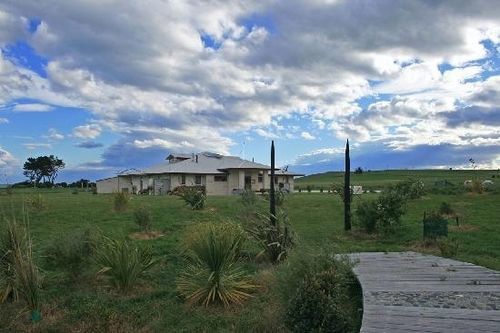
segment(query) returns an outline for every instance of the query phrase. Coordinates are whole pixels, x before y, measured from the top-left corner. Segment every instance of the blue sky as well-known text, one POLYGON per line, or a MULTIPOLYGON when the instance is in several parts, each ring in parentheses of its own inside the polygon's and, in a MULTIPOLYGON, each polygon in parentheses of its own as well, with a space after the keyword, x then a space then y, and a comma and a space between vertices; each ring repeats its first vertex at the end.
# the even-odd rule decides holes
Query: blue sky
POLYGON ((49 5, 20 0, 0 4, 0 183, 22 180, 22 163, 30 156, 55 154, 68 164, 59 180, 71 181, 82 177, 95 179, 112 175, 121 170, 134 167, 139 168, 160 162, 171 152, 217 151, 267 163, 270 140, 276 140, 278 164, 306 173, 341 169, 343 143, 348 137, 352 143, 353 165, 369 169, 404 168, 466 168, 471 157, 483 168, 500 168, 500 3, 496 1, 381 1, 367 3, 363 1, 292 0, 287 2, 235 1, 185 1, 176 3, 153 0, 147 7, 133 2, 108 1, 102 4, 77 1, 50 0, 49 5))

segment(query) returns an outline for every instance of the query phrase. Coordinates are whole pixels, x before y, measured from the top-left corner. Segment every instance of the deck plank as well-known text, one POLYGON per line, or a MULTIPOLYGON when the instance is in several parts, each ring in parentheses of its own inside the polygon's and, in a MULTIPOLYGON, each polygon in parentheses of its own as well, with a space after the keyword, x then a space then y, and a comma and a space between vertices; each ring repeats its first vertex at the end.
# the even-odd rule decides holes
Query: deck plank
POLYGON ((500 272, 460 261, 412 252, 370 252, 366 253, 355 253, 347 256, 356 263, 354 270, 363 290, 363 301, 364 309, 361 332, 366 333, 393 332, 427 332, 431 333, 462 332, 500 332, 500 272))

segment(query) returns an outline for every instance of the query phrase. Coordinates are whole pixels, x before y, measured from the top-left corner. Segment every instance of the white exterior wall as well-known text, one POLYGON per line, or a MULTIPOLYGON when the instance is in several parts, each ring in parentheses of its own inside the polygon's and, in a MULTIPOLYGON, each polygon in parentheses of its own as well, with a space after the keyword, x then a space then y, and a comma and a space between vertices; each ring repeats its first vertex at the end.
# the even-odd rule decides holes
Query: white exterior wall
POLYGON ((102 194, 117 192, 118 190, 118 177, 115 177, 111 178, 97 181, 96 184, 97 193, 102 194))
POLYGON ((206 189, 207 195, 226 195, 230 194, 229 188, 228 183, 229 185, 229 178, 228 180, 224 182, 220 181, 215 181, 214 179, 214 175, 207 175, 205 176, 206 182, 206 189))

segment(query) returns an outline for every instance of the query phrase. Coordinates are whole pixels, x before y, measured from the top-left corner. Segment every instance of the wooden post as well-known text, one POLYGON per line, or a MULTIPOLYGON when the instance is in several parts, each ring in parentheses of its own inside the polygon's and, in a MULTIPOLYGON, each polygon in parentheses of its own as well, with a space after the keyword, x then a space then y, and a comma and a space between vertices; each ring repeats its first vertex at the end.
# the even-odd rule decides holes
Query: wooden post
POLYGON ((346 143, 345 154, 345 164, 344 187, 344 229, 347 231, 351 230, 351 215, 350 208, 351 200, 350 177, 350 167, 349 144, 348 139, 346 143))
POLYGON ((274 141, 272 141, 271 150, 271 177, 270 182, 271 180, 270 189, 270 221, 272 225, 276 225, 276 213, 275 192, 275 152, 274 141))

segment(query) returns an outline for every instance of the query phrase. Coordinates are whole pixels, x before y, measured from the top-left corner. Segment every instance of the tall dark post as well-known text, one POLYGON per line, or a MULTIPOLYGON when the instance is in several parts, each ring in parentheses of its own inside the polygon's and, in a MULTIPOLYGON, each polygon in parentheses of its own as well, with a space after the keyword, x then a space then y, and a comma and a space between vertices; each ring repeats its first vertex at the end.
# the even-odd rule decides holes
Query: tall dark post
POLYGON ((271 150, 271 175, 270 182, 271 180, 270 189, 270 220, 272 225, 276 225, 276 213, 275 192, 275 152, 274 141, 272 141, 271 150))
POLYGON ((346 143, 345 154, 345 164, 344 187, 344 227, 346 231, 351 230, 351 216, 350 207, 351 201, 350 178, 350 167, 349 144, 348 139, 346 143))

